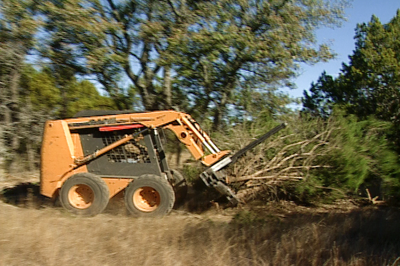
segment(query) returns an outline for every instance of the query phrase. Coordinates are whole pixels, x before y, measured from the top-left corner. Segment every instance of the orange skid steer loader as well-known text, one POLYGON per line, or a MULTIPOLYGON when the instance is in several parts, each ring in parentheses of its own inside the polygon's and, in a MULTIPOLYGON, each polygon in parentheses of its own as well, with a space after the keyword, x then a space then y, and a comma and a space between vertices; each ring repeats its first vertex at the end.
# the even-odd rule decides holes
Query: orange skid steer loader
POLYGON ((106 207, 110 199, 123 190, 126 209, 134 216, 152 216, 165 215, 172 211, 177 196, 186 194, 186 181, 178 171, 169 168, 159 133, 164 129, 169 129, 177 136, 178 140, 184 144, 196 160, 200 160, 206 168, 200 176, 207 186, 213 187, 228 198, 231 203, 237 204, 238 200, 233 192, 226 183, 226 178, 221 170, 234 162, 248 150, 254 147, 284 127, 284 123, 275 128, 233 155, 227 150, 221 151, 190 115, 174 111, 161 111, 141 113, 132 113, 113 111, 82 111, 71 119, 47 121, 45 125, 41 153, 41 165, 40 190, 42 195, 53 198, 59 197, 62 206, 69 211, 77 215, 92 216, 101 213, 106 207))

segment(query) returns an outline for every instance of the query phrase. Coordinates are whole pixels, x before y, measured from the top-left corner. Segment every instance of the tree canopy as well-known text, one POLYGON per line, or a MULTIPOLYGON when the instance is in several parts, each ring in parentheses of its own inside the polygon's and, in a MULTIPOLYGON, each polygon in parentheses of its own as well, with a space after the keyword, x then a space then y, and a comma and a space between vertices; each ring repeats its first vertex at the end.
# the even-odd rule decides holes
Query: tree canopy
POLYGON ((203 113, 210 112, 214 118, 214 124, 220 124, 230 105, 240 110, 243 105, 255 104, 257 99, 265 98, 273 105, 272 93, 282 86, 292 86, 291 80, 297 73, 299 62, 313 63, 322 60, 326 60, 332 57, 331 51, 325 44, 317 45, 315 40, 314 31, 318 26, 337 23, 342 15, 342 6, 324 1, 205 1, 195 5, 202 17, 197 22, 195 27, 188 28, 188 32, 172 43, 174 47, 172 50, 175 60, 174 64, 179 75, 177 85, 186 91, 193 103, 192 113, 203 113))
POLYGON ((42 1, 41 8, 46 23, 42 55, 57 63, 73 69, 79 74, 95 78, 114 100, 117 107, 122 109, 131 107, 128 91, 130 84, 140 96, 143 108, 147 110, 167 109, 172 107, 183 108, 198 117, 213 117, 214 125, 218 126, 226 116, 229 110, 244 102, 236 100, 242 96, 245 90, 252 99, 257 93, 261 97, 268 97, 278 86, 291 86, 291 79, 296 75, 299 62, 311 63, 332 58, 331 50, 324 44, 316 44, 314 30, 321 25, 336 25, 343 17, 343 1, 306 0, 234 1, 190 1, 168 0, 115 1, 83 0, 53 1, 42 1))

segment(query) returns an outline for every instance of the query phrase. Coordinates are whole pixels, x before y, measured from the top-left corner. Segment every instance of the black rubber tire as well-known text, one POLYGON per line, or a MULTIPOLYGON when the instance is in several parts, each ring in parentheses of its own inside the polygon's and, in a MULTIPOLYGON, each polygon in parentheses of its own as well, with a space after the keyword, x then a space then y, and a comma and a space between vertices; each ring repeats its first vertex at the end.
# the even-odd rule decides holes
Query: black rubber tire
POLYGON ((125 190, 124 198, 126 207, 129 213, 134 216, 139 217, 147 217, 162 216, 166 215, 170 213, 174 205, 175 199, 175 195, 172 187, 166 179, 156 175, 149 174, 145 174, 136 179, 129 184, 125 190), (135 202, 134 197, 135 193, 141 194, 140 190, 146 189, 153 189, 157 195, 158 203, 154 206, 145 211, 140 208, 139 204, 135 202))
POLYGON ((174 169, 170 171, 174 179, 170 182, 174 190, 175 196, 175 207, 177 207, 181 205, 184 201, 187 195, 188 191, 187 181, 186 180, 180 172, 174 169))
POLYGON ((96 175, 89 173, 79 173, 74 175, 67 179, 61 188, 59 197, 61 204, 65 209, 74 214, 80 216, 94 216, 102 212, 107 207, 109 200, 109 190, 107 185, 103 179, 96 175), (76 186, 82 186, 87 188, 91 190, 92 196, 92 200, 90 206, 86 207, 78 208, 71 202, 69 195, 76 186))

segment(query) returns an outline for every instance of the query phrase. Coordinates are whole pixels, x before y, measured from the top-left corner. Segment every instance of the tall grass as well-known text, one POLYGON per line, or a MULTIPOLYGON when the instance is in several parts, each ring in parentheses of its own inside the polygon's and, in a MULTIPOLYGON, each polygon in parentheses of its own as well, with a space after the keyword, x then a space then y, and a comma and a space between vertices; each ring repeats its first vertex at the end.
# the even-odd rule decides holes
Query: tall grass
MULTIPOLYGON (((398 224, 400 213, 397 209, 389 208, 381 209, 372 207, 345 212, 317 213, 311 211, 279 210, 279 212, 265 209, 237 211, 237 215, 229 216, 210 211, 206 214, 192 214, 185 212, 174 212, 169 216, 157 219, 137 219, 110 211, 92 218, 76 218, 59 209, 46 207, 41 209, 16 207, 0 201, 0 265, 173 265, 339 265, 397 265, 396 259, 400 256, 400 228, 398 224)), ((280 206, 275 206, 276 211, 280 206)))

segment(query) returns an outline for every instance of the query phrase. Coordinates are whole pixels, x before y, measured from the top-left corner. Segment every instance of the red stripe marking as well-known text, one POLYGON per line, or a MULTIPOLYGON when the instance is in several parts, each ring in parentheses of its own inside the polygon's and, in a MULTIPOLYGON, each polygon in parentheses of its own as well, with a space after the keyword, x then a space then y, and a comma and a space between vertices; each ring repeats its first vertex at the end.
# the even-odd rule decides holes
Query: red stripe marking
POLYGON ((106 132, 120 130, 136 128, 140 128, 145 127, 141 124, 133 124, 131 125, 127 125, 115 126, 111 126, 101 127, 98 129, 102 132, 106 132))

